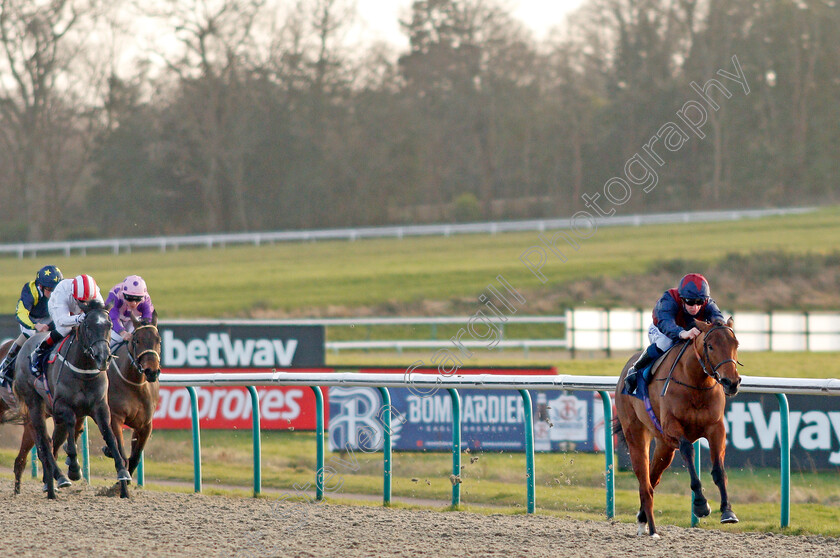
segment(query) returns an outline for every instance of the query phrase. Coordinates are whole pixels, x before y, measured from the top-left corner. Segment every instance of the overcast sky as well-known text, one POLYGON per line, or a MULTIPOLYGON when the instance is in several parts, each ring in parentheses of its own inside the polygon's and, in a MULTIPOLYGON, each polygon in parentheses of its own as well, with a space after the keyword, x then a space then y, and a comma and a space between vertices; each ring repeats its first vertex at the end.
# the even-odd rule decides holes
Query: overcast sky
MULTIPOLYGON (((359 16, 368 33, 373 35, 370 39, 384 40, 399 45, 407 45, 407 38, 401 33, 397 20, 408 13, 412 0, 356 0, 359 16)), ((561 23, 567 13, 580 6, 583 0, 507 0, 512 9, 513 15, 536 33, 537 38, 542 38, 549 29, 561 23)))

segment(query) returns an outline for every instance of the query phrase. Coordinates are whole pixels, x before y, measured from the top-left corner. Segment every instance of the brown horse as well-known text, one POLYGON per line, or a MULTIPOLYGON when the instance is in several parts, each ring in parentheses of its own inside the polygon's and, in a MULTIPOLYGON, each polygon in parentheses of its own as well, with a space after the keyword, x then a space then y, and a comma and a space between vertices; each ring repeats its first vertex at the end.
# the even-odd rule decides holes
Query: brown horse
MULTIPOLYGON (((0 423, 13 418, 12 414, 17 406, 17 403, 12 392, 4 389, 0 386, 0 423)), ((10 339, 0 345, 0 361, 4 359, 15 339, 10 339)))
MULTIPOLYGON (((125 459, 122 431, 123 425, 128 425, 133 431, 130 456, 127 460, 129 473, 133 475, 152 430, 152 418, 159 400, 159 386, 161 339, 157 327, 157 316, 154 312, 151 322, 140 321, 132 317, 134 328, 130 341, 120 344, 115 353, 117 362, 112 362, 108 369, 109 387, 108 394, 111 413, 111 427, 114 432, 121 454, 125 459)), ((109 448, 105 445, 102 449, 106 456, 111 457, 109 448)))
POLYGON ((626 373, 639 355, 634 355, 624 367, 616 390, 616 408, 618 423, 614 430, 626 439, 634 472, 639 482, 640 509, 637 515, 638 535, 643 535, 646 522, 651 537, 658 538, 653 517, 653 493, 678 448, 690 474, 691 488, 694 494, 693 511, 698 518, 708 516, 711 510, 703 492, 700 479, 694 465, 694 442, 703 436, 708 441, 712 463, 712 477, 720 492, 721 523, 735 523, 739 520, 732 511, 727 492, 727 478, 724 467, 725 441, 724 409, 726 397, 736 395, 741 380, 737 370, 737 342, 730 318, 726 325, 699 322, 695 325, 702 333, 692 341, 688 340, 686 350, 680 352, 678 346, 668 352, 657 370, 650 386, 649 403, 654 416, 650 416, 644 401, 622 392, 626 373), (657 439, 653 459, 648 459, 651 438, 657 439))

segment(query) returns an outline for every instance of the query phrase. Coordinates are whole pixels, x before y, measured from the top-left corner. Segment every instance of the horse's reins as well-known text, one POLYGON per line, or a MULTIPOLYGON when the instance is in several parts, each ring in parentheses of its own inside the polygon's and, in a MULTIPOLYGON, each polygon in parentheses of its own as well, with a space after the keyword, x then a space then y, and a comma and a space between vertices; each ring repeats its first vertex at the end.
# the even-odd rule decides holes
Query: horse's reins
MULTIPOLYGON (((665 379, 665 383, 662 391, 661 396, 665 395, 668 387, 672 379, 676 383, 690 387, 695 387, 683 383, 671 377, 675 369, 677 364, 688 347, 688 342, 684 343, 677 356, 674 360, 670 368, 668 375, 665 379)), ((705 388, 697 388, 700 389, 707 389, 705 388)))

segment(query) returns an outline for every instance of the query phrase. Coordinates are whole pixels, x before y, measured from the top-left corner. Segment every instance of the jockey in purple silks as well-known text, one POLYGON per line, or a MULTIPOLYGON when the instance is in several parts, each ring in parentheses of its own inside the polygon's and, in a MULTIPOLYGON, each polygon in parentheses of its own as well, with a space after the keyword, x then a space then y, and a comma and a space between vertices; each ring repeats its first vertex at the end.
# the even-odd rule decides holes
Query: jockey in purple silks
MULTIPOLYGON (((679 341, 693 339, 702 333, 694 325, 696 320, 724 324, 724 317, 714 300, 710 298, 710 290, 709 283, 703 275, 691 273, 682 278, 678 287, 664 292, 654 308, 652 315, 653 321, 648 330, 650 344, 633 366, 629 369, 625 378, 624 392, 631 394, 635 392, 637 386, 639 373, 647 366, 653 362, 679 341)), ((651 378, 645 377, 644 381, 649 382, 651 378)))
POLYGON ((134 327, 132 320, 132 316, 136 319, 151 321, 155 309, 147 290, 147 286, 144 280, 139 275, 132 275, 127 277, 110 291, 106 300, 106 305, 113 304, 109 314, 113 325, 111 333, 112 341, 111 345, 112 350, 121 342, 130 340, 134 327))

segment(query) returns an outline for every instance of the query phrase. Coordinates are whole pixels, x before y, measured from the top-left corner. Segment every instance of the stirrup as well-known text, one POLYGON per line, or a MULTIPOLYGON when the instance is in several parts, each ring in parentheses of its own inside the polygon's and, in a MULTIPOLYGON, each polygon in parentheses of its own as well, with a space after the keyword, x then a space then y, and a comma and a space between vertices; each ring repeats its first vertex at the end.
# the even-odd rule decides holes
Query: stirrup
POLYGON ((12 372, 13 364, 5 357, 3 361, 0 365, 0 385, 7 383, 5 382, 11 383, 13 377, 9 378, 9 373, 12 372))
POLYGON ((42 356, 37 349, 30 356, 30 364, 29 368, 31 373, 34 377, 39 378, 43 373, 41 369, 42 368, 41 364, 42 356))

